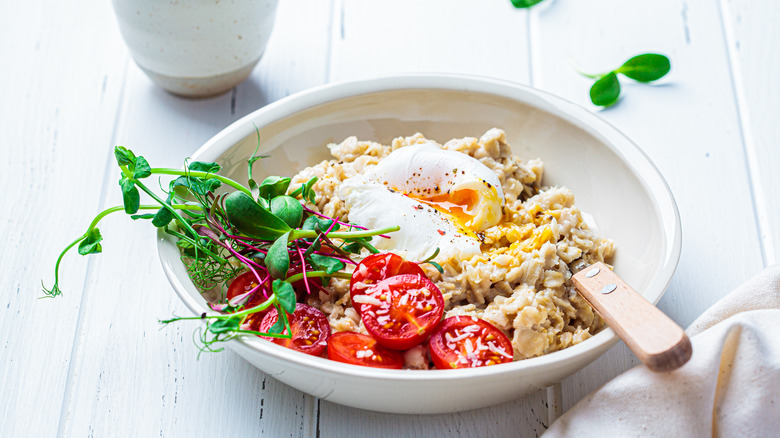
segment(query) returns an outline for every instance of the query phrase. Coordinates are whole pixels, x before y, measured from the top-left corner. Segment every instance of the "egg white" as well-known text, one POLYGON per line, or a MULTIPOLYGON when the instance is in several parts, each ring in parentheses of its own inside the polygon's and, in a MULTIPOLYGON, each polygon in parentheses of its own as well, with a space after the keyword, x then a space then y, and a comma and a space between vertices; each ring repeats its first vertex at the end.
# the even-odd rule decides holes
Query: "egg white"
POLYGON ((373 238, 372 245, 381 250, 390 250, 410 260, 422 260, 433 254, 437 247, 440 251, 437 260, 446 260, 454 257, 468 259, 475 255, 481 254, 479 241, 462 233, 446 215, 421 202, 399 193, 388 190, 383 183, 372 181, 362 174, 345 180, 340 187, 339 196, 344 200, 349 211, 349 221, 370 228, 380 228, 398 225, 400 230, 390 234, 389 238, 377 237, 373 238))

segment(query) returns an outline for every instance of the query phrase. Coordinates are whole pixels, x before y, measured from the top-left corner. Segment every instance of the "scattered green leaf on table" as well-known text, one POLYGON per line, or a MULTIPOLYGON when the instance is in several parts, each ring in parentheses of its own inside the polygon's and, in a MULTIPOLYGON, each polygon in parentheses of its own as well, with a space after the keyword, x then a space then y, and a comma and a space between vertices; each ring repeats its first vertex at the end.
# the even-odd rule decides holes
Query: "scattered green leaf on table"
POLYGON ((517 8, 528 8, 533 6, 545 0, 511 0, 511 3, 517 8))
POLYGON ((590 96, 591 100, 595 105, 602 106, 610 106, 617 102, 619 98, 621 89, 617 76, 614 72, 611 72, 594 83, 590 90, 590 96))
POLYGON ((590 96, 592 103, 598 106, 607 107, 614 105, 618 100, 620 96, 621 88, 617 74, 621 74, 640 83, 648 83, 659 79, 663 77, 670 71, 671 67, 670 61, 666 56, 658 54, 648 53, 635 56, 631 58, 616 69, 606 73, 593 75, 580 72, 584 76, 596 80, 590 91, 590 96))
POLYGON ((660 79, 669 72, 671 67, 669 59, 664 55, 648 53, 631 58, 615 71, 639 82, 651 82, 660 79))

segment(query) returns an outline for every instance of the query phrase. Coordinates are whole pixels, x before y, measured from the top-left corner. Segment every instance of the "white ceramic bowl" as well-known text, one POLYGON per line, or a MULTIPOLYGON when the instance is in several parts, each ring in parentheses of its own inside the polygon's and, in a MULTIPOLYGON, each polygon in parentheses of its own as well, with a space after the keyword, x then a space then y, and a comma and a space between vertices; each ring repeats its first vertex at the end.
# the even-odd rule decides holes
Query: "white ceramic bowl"
MULTIPOLYGON (((256 175, 293 175, 300 169, 329 157, 325 145, 351 136, 383 142, 419 132, 440 142, 463 136, 479 136, 492 126, 504 129, 515 154, 524 159, 541 158, 545 164, 544 185, 565 185, 574 191, 578 207, 594 216, 602 235, 615 239, 617 251, 613 261, 617 273, 654 304, 660 299, 676 268, 681 248, 681 232, 678 211, 666 183, 648 158, 625 136, 591 112, 559 98, 531 88, 495 79, 442 75, 409 75, 333 84, 302 92, 264 107, 229 126, 206 143, 191 157, 195 160, 218 161, 223 165, 225 174, 242 182, 246 178, 246 160, 256 146, 255 125, 260 129, 261 153, 272 155, 256 164, 256 175)), ((230 348, 267 374, 302 391, 325 400, 364 409, 396 413, 442 413, 483 407, 510 400, 560 381, 599 357, 617 340, 613 331, 607 328, 590 339, 572 347, 537 358, 475 369, 418 371, 377 369, 350 365, 308 356, 253 337, 228 343, 230 348)), ((174 242, 160 232, 159 252, 166 275, 182 300, 196 315, 210 310, 188 277, 174 242)))

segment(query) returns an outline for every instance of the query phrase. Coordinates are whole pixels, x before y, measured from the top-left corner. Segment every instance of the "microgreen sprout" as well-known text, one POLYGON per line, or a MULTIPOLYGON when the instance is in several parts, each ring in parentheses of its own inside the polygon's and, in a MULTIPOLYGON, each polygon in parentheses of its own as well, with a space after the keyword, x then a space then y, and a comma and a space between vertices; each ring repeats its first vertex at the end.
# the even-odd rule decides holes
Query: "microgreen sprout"
POLYGON ((93 220, 85 232, 63 250, 56 261, 54 286, 43 289, 46 296, 54 297, 62 293, 59 284, 59 268, 64 255, 76 246, 81 255, 101 253, 103 236, 97 226, 101 219, 112 213, 124 211, 134 220, 147 220, 174 238, 193 283, 212 300, 208 304, 215 312, 194 317, 174 317, 160 322, 165 325, 181 320, 203 320, 205 325, 193 335, 200 352, 221 352, 220 343, 245 335, 290 338, 290 316, 295 310, 298 297, 292 283, 303 281, 306 295, 321 290, 309 281, 319 277, 324 285, 332 278, 350 278, 352 274, 344 271, 348 265, 356 265, 352 257, 363 251, 378 252, 370 243, 372 238, 399 230, 397 226, 371 230, 331 218, 304 204, 313 205, 316 198, 314 187, 318 178, 312 178, 292 189, 290 177, 267 176, 259 185, 253 178, 252 169, 254 162, 265 157, 254 154, 247 160, 248 187, 219 174, 221 166, 214 162, 185 161, 184 169, 152 168, 146 159, 121 146, 117 146, 114 151, 120 174, 119 184, 124 204, 101 211, 93 220), (244 271, 250 271, 257 284, 250 290, 228 300, 225 290, 231 281, 244 271), (266 333, 259 332, 250 321, 253 314, 272 307, 276 307, 280 317, 266 333), (153 175, 172 177, 167 190, 158 187, 165 195, 157 194, 143 181, 153 175), (153 200, 155 204, 141 204, 141 192, 153 200), (213 291, 218 287, 222 288, 214 299, 213 291))
POLYGON ((435 269, 436 268, 439 273, 443 273, 443 269, 440 264, 437 263, 433 261, 438 255, 441 249, 437 247, 432 255, 431 255, 424 260, 423 260, 417 263, 422 264, 423 264, 427 263, 432 265, 435 269))
POLYGON ((578 72, 584 76, 596 80, 590 90, 590 96, 592 103, 598 106, 607 107, 614 105, 619 99, 621 92, 621 86, 617 74, 621 74, 638 82, 643 83, 647 83, 660 79, 669 72, 671 67, 669 59, 664 55, 648 53, 633 57, 616 69, 606 73, 598 74, 589 74, 578 72))

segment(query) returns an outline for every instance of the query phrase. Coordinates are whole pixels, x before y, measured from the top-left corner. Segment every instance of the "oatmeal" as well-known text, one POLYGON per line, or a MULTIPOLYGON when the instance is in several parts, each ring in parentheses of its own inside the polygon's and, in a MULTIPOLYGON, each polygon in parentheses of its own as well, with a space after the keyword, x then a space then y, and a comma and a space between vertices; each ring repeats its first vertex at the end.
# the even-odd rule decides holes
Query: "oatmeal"
MULTIPOLYGON (((477 160, 491 171, 499 184, 501 199, 500 220, 482 229, 465 231, 464 236, 476 241, 477 251, 465 252, 461 247, 440 254, 436 260, 443 272, 427 264, 420 265, 444 295, 446 316, 465 315, 478 317, 496 326, 511 339, 515 360, 538 356, 562 349, 587 339, 603 327, 604 323, 585 300, 577 294, 571 282, 573 272, 593 263, 607 261, 613 252, 613 241, 599 236, 592 230, 575 204, 573 192, 564 187, 542 187, 543 163, 537 159, 524 162, 512 153, 503 131, 493 128, 478 138, 453 139, 440 146, 442 150, 459 152, 477 160)), ((334 158, 304 169, 294 177, 292 186, 305 182, 315 175, 318 179, 313 188, 317 194, 316 202, 307 206, 325 215, 345 221, 350 219, 350 203, 344 199, 342 185, 348 179, 371 172, 384 159, 401 148, 418 147, 433 143, 420 134, 396 139, 389 146, 351 137, 338 144, 328 145, 334 158)), ((325 312, 334 331, 352 331, 367 333, 350 301, 349 281, 333 278, 325 290, 308 298, 307 302, 325 312)), ((420 352, 409 352, 407 367, 426 368, 420 352)))

